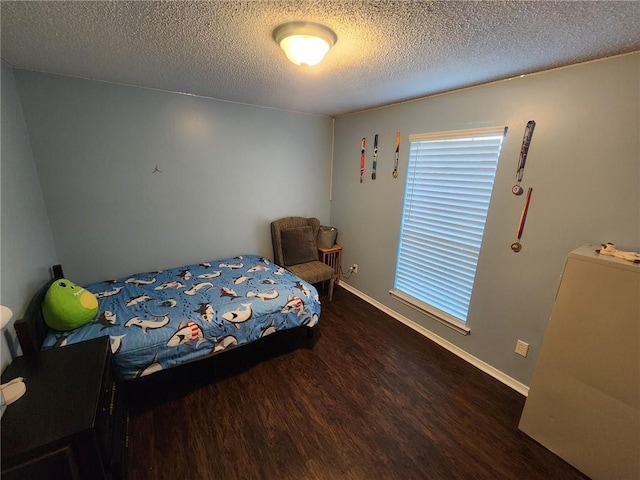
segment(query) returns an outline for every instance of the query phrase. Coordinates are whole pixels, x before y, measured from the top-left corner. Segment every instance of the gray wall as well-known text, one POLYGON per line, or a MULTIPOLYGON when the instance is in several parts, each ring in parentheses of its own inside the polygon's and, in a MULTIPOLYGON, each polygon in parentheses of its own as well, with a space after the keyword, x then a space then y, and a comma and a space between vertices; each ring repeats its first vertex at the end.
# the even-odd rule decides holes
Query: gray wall
POLYGON ((82 284, 130 274, 249 253, 272 256, 269 224, 275 218, 290 215, 315 216, 328 223, 332 122, 330 118, 212 100, 205 98, 24 71, 15 71, 35 159, 59 257, 69 278, 82 284), (156 164, 163 173, 153 173, 156 164))
MULTIPOLYGON (((1 152, 0 177, 0 303, 12 309, 14 313, 13 320, 22 316, 32 295, 50 278, 49 267, 57 262, 57 258, 46 211, 34 162, 12 69, 2 62, 1 71, 1 152)), ((1 345, 2 370, 10 360, 10 352, 17 347, 12 328, 8 328, 3 334, 1 345)))
POLYGON ((347 283, 524 384, 529 384, 553 305, 555 292, 566 254, 580 245, 610 241, 628 250, 640 248, 640 155, 638 137, 640 130, 640 54, 633 54, 524 77, 342 117, 336 120, 333 189, 331 223, 339 228, 339 240, 343 247, 343 266, 358 263, 360 273, 348 279, 347 283), (468 320, 471 334, 465 337, 390 298, 388 292, 393 285, 406 171, 409 134, 463 129, 490 125, 506 125, 510 128, 502 149, 482 247, 468 320), (535 188, 522 241, 523 249, 518 255, 511 251, 524 199, 511 194, 525 123, 532 118, 537 122, 522 185, 535 188), (359 185, 359 149, 362 136, 368 140, 366 183, 359 185), (379 133, 378 179, 370 181, 373 135, 379 133), (391 179, 396 131, 402 131, 398 180, 391 179), (527 359, 513 353, 518 338, 532 345, 527 359))
MULTIPOLYGON (((274 218, 291 214, 312 215, 339 227, 344 266, 357 262, 361 272, 348 280, 351 285, 526 385, 530 381, 552 306, 565 255, 580 244, 611 241, 626 249, 640 248, 640 183, 639 120, 640 54, 634 54, 539 74, 338 118, 336 122, 333 186, 333 201, 329 204, 331 119, 175 94, 21 71, 15 73, 58 256, 69 276, 80 283, 248 252, 271 256, 268 223, 274 218), (490 125, 508 125, 510 129, 501 153, 468 322, 472 335, 464 337, 391 299, 405 177, 408 134, 469 128, 490 125), (523 184, 535 188, 520 255, 510 251, 524 199, 511 194, 524 126, 530 118, 537 122, 523 184), (400 179, 391 179, 395 130, 402 131, 400 179), (366 182, 359 185, 359 148, 362 135, 369 139, 366 182), (380 134, 378 180, 369 180, 373 134, 380 134), (513 352, 518 337, 531 344, 530 356, 524 359, 513 352), (157 164, 163 173, 151 173, 157 164)), ((3 67, 2 102, 2 302, 20 311, 31 287, 47 277, 46 267, 56 259, 23 125, 17 95, 6 83, 3 67), (6 162, 9 150, 16 162, 8 172, 6 162), (12 231, 29 232, 6 238, 10 218, 12 231), (8 148, 8 137, 20 144, 8 148), (18 132, 5 133, 7 123, 18 132)))

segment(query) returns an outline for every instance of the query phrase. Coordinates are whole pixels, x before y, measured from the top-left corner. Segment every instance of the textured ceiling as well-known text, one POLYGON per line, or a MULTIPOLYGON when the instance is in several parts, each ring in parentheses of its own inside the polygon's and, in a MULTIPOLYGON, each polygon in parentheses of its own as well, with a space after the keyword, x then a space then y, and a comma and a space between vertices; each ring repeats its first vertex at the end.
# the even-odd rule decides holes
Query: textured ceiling
POLYGON ((336 115, 584 61, 640 50, 640 1, 613 2, 511 2, 483 1, 469 2, 375 1, 311 1, 136 2, 1 2, 2 58, 13 67, 186 93, 239 102, 326 115, 336 115), (276 25, 293 20, 315 21, 334 29, 339 39, 319 66, 308 68, 296 67, 288 61, 271 36, 276 25))

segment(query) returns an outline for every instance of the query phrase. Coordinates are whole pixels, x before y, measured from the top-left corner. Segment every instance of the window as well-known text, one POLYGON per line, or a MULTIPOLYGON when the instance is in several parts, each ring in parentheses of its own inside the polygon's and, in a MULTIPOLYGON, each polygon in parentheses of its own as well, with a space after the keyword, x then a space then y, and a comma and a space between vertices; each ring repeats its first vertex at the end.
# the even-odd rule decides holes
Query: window
POLYGON ((411 135, 406 187, 394 287, 390 293, 397 299, 466 334, 470 331, 465 325, 468 313, 482 239, 500 151, 506 128, 501 127, 429 134, 411 135))

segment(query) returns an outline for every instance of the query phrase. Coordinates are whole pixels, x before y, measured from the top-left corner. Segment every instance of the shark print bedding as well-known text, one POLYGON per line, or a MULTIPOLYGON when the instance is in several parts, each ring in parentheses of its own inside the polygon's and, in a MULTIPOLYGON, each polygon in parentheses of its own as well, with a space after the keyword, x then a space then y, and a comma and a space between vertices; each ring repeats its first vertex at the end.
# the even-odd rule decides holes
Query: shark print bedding
POLYGON ((315 287, 268 260, 254 255, 245 255, 230 259, 186 266, 158 272, 140 273, 116 280, 92 284, 84 287, 98 297, 99 309, 97 318, 91 323, 69 332, 50 331, 42 347, 57 347, 102 336, 109 335, 118 375, 121 380, 133 379, 251 342, 274 332, 303 325, 313 327, 318 321, 321 311, 318 293, 315 287))

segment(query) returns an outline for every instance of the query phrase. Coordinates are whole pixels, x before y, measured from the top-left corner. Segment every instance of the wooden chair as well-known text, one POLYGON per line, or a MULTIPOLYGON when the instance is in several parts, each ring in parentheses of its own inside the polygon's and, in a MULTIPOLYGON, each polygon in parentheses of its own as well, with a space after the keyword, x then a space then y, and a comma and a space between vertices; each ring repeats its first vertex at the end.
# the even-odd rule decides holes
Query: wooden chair
POLYGON ((317 218, 291 217, 286 217, 271 222, 271 230, 274 259, 275 263, 286 268, 294 274, 312 284, 329 281, 329 300, 332 300, 335 278, 334 269, 318 260, 318 252, 316 242, 317 235, 321 224, 317 218))

